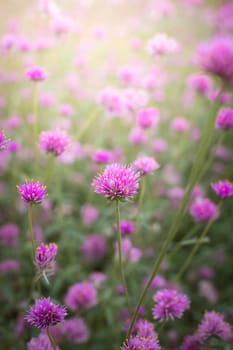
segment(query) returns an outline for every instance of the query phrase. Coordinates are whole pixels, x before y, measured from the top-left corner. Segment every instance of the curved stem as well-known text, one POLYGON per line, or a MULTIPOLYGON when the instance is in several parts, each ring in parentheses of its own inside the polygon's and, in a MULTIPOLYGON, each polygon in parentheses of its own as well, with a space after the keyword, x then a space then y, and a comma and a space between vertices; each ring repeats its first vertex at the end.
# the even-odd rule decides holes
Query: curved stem
POLYGON ((121 281, 124 287, 126 297, 127 305, 130 313, 130 309, 129 296, 126 282, 123 265, 122 250, 122 245, 120 227, 120 207, 119 200, 115 200, 116 208, 115 206, 116 211, 116 215, 117 231, 118 250, 119 258, 119 267, 120 269, 121 281))
MULTIPOLYGON (((201 243, 209 231, 216 217, 216 215, 214 215, 212 219, 208 221, 208 222, 205 227, 199 238, 196 242, 194 246, 189 255, 185 261, 183 265, 177 274, 175 278, 175 281, 178 281, 182 276, 185 272, 189 266, 191 262, 201 243)), ((217 212, 221 207, 223 203, 223 201, 220 201, 219 206, 218 204, 217 212)))
POLYGON ((56 342, 55 341, 50 331, 49 326, 46 331, 49 339, 52 346, 53 350, 57 350, 56 342))
POLYGON ((30 236, 32 248, 33 264, 34 262, 36 250, 36 247, 34 237, 33 231, 32 216, 32 208, 33 204, 29 204, 28 215, 28 223, 30 236))

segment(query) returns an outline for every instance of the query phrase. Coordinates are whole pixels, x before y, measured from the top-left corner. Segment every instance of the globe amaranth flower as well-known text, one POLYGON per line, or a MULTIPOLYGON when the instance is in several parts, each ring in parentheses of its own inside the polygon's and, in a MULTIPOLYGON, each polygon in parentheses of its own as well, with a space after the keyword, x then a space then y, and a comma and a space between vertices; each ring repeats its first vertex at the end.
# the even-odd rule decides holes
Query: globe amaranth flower
POLYGON ((85 260, 86 260, 91 263, 96 264, 100 262, 104 257, 106 253, 107 249, 107 246, 106 239, 102 236, 98 234, 90 234, 84 241, 81 246, 81 251, 84 256, 85 260))
POLYGON ((152 55, 159 55, 176 53, 179 49, 179 45, 177 41, 174 38, 170 37, 165 33, 159 33, 149 40, 146 47, 148 53, 152 55))
POLYGON ((137 117, 137 123, 139 127, 144 129, 152 127, 153 125, 159 121, 159 113, 157 109, 155 108, 147 108, 138 112, 137 117))
POLYGON ((154 319, 158 319, 160 321, 168 320, 170 319, 181 318, 185 310, 189 309, 190 303, 189 299, 188 298, 185 294, 180 293, 176 290, 172 289, 164 289, 159 291, 155 294, 153 298, 156 303, 152 311, 154 319))
POLYGON ((132 221, 125 220, 121 220, 123 221, 120 221, 120 229, 121 235, 129 235, 133 233, 135 229, 134 224, 132 221))
MULTIPOLYGON (((125 239, 122 239, 122 253, 123 259, 129 262, 133 262, 132 263, 139 261, 142 255, 142 251, 140 249, 133 246, 131 241, 127 238, 123 238, 125 239)), ((118 243, 116 243, 115 246, 115 254, 118 259, 118 243)))
POLYGON ((18 185, 17 188, 18 192, 23 200, 26 202, 34 204, 38 204, 41 203, 46 196, 47 195, 46 186, 38 181, 33 181, 35 180, 18 185))
POLYGON ((62 322, 67 314, 65 307, 57 304, 53 304, 50 299, 49 297, 47 298, 41 298, 37 300, 36 299, 35 305, 30 308, 25 318, 30 325, 35 327, 44 330, 51 326, 53 326, 62 322))
POLYGON ((134 161, 133 165, 137 171, 138 171, 143 175, 148 175, 152 174, 155 170, 159 169, 160 165, 156 162, 154 158, 145 156, 141 156, 134 161))
POLYGON ((85 281, 86 282, 77 283, 73 285, 69 288, 67 293, 65 297, 65 302, 68 307, 72 310, 75 311, 81 310, 88 309, 96 305, 97 303, 97 295, 96 290, 93 284, 85 281))
POLYGON ((132 334, 141 337, 146 337, 144 338, 152 337, 156 337, 156 334, 154 330, 154 325, 150 322, 145 319, 139 319, 135 324, 132 334))
POLYGON ((64 131, 60 130, 48 130, 50 131, 45 131, 40 134, 39 139, 39 146, 42 151, 46 153, 51 153, 56 156, 58 156, 65 152, 66 148, 67 149, 71 142, 70 136, 64 131))
POLYGON ((148 337, 134 336, 136 337, 132 337, 123 344, 122 350, 145 350, 143 349, 150 350, 160 350, 160 346, 157 337, 148 337))
POLYGON ((9 223, 4 225, 0 228, 0 244, 4 246, 9 246, 16 247, 18 244, 18 240, 19 230, 18 226, 14 224, 9 223))
POLYGON ((222 199, 224 199, 233 196, 233 183, 227 180, 223 180, 215 183, 212 183, 211 186, 212 190, 216 193, 216 195, 222 199))
POLYGON ((36 67, 31 67, 26 73, 27 78, 32 81, 41 81, 45 80, 47 75, 45 71, 40 67, 34 66, 36 67))
POLYGON ((216 122, 215 124, 216 128, 221 129, 229 130, 233 130, 233 109, 231 108, 222 108, 219 112, 217 116, 216 122))
POLYGON ((203 319, 200 324, 199 326, 196 334, 198 339, 201 343, 204 343, 212 336, 218 337, 226 341, 231 339, 232 335, 233 335, 231 327, 228 323, 224 321, 224 316, 214 311, 210 311, 212 312, 205 312, 203 319))
POLYGON ((94 154, 92 158, 93 162, 97 164, 107 164, 111 162, 112 160, 112 155, 110 151, 106 149, 98 149, 94 154))
POLYGON ((99 175, 93 180, 92 185, 94 188, 95 193, 100 194, 111 200, 127 200, 132 199, 137 192, 139 185, 139 173, 134 170, 131 166, 126 166, 116 163, 107 166, 102 174, 99 175))
POLYGON ((74 344, 79 344, 84 343, 88 341, 90 336, 89 330, 84 320, 80 317, 70 319, 64 321, 61 326, 62 330, 62 334, 66 337, 68 341, 74 344))
POLYGON ((211 220, 215 220, 217 219, 219 215, 219 211, 217 205, 213 203, 213 202, 206 198, 199 198, 191 205, 190 209, 190 213, 193 218, 196 222, 203 222, 211 220))
POLYGON ((57 246, 55 243, 51 243, 47 245, 46 245, 43 243, 38 246, 36 250, 35 260, 36 266, 39 272, 47 271, 50 273, 52 273, 54 269, 55 263, 55 259, 57 252, 57 246))
MULTIPOLYGON (((39 334, 38 337, 34 338, 31 339, 30 342, 27 343, 27 350, 40 350, 38 349, 45 350, 54 350, 49 339, 47 334, 42 332, 42 333, 39 334)), ((56 346, 56 350, 59 350, 59 348, 60 347, 56 346)))
POLYGON ((9 144, 10 140, 6 137, 4 131, 2 130, 0 130, 0 151, 6 149, 8 144, 9 144))
POLYGON ((201 350, 201 345, 196 335, 190 335, 185 337, 183 342, 179 350, 201 350))

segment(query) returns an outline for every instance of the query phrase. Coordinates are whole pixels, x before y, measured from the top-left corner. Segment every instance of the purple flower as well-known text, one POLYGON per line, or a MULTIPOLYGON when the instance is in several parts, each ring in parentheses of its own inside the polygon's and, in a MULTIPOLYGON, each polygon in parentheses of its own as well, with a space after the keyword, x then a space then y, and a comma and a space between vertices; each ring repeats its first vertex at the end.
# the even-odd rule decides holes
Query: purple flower
POLYGON ((55 155, 56 156, 58 156, 65 152, 66 148, 67 149, 71 142, 71 140, 69 136, 65 131, 59 130, 48 130, 50 131, 45 131, 41 133, 39 139, 39 143, 40 149, 46 153, 51 153, 55 155))
POLYGON ((97 150, 94 154, 92 158, 94 162, 98 164, 105 164, 110 163, 112 159, 112 155, 110 151, 105 149, 101 149, 97 150))
POLYGON ((144 319, 139 319, 135 324, 133 331, 133 335, 134 334, 140 337, 146 337, 144 338, 152 337, 156 337, 156 334, 154 330, 154 325, 150 322, 144 319))
POLYGON ((47 75, 46 74, 44 70, 40 67, 35 67, 37 66, 30 68, 26 73, 27 78, 32 81, 41 81, 45 80, 47 75))
POLYGON ((106 252, 107 248, 106 240, 103 236, 96 234, 90 234, 85 240, 82 244, 81 247, 81 251, 86 259, 88 261, 92 263, 97 263, 102 260, 106 252))
POLYGON ((120 229, 121 235, 128 235, 133 233, 135 229, 134 224, 132 221, 122 220, 120 223, 120 229))
POLYGON ((8 138, 7 139, 3 130, 0 130, 0 151, 6 149, 6 148, 10 141, 8 138))
POLYGON ((18 191, 22 199, 27 202, 30 203, 38 204, 41 203, 46 196, 47 194, 46 190, 46 186, 41 183, 38 181, 30 181, 25 183, 24 183, 17 186, 18 191))
POLYGON ((216 195, 222 199, 229 198, 227 197, 233 196, 233 185, 230 181, 226 180, 224 180, 214 183, 211 184, 211 187, 216 194, 216 195))
POLYGON ((190 209, 190 213, 193 218, 196 222, 203 222, 217 219, 219 215, 219 212, 217 207, 213 202, 206 198, 199 198, 191 205, 190 209))
POLYGON ((81 213, 83 223, 85 226, 89 226, 97 220, 98 220, 99 216, 99 211, 93 206, 89 204, 87 204, 82 206, 80 211, 81 213))
POLYGON ((87 309, 91 308, 97 304, 97 295, 96 290, 92 283, 88 282, 80 282, 82 283, 77 283, 71 286, 68 291, 65 297, 65 302, 68 307, 72 310, 75 311, 87 309))
POLYGON ((65 320, 62 324, 62 334, 66 337, 68 341, 75 344, 79 344, 84 343, 88 341, 90 336, 88 328, 85 322, 82 318, 78 317, 67 320, 65 320))
MULTIPOLYGON (((36 338, 32 338, 27 344, 27 350, 53 350, 53 348, 47 334, 45 333, 40 333, 38 337, 36 338)), ((57 345, 56 350, 59 350, 59 348, 57 345)))
POLYGON ((179 50, 179 45, 177 41, 174 38, 170 37, 165 33, 159 33, 149 40, 146 48, 148 53, 152 55, 159 55, 175 53, 179 50))
POLYGON ((18 261, 16 260, 6 260, 0 263, 0 273, 5 273, 11 271, 18 270, 20 269, 20 265, 18 261))
POLYGON ((5 246, 11 246, 16 247, 18 243, 18 241, 19 229, 17 225, 8 223, 10 224, 8 224, 3 225, 0 229, 0 243, 5 246))
POLYGON ((157 320, 162 321, 177 318, 181 318, 185 310, 189 309, 190 303, 190 302, 188 298, 185 294, 179 293, 178 291, 171 289, 164 289, 159 291, 155 294, 153 298, 156 303, 152 311, 154 319, 159 319, 157 320))
POLYGON ((199 92, 201 94, 202 94, 206 95, 211 89, 212 85, 210 80, 209 77, 203 74, 197 73, 195 73, 190 76, 188 80, 188 85, 199 92))
MULTIPOLYGON (((135 262, 139 261, 142 255, 142 253, 140 249, 133 246, 131 242, 128 238, 124 238, 122 241, 122 254, 124 259, 129 262, 135 262)), ((118 247, 116 243, 115 248, 115 253, 117 257, 118 255, 118 247)))
POLYGON ((143 129, 152 127, 153 125, 159 121, 159 114, 157 109, 155 108, 148 108, 138 112, 137 117, 137 123, 140 128, 144 128, 143 129))
POLYGON ((132 199, 137 192, 139 185, 139 173, 135 171, 132 167, 128 166, 121 165, 121 164, 116 163, 107 166, 102 174, 98 175, 93 181, 92 186, 94 187, 94 191, 98 194, 102 194, 107 198, 111 200, 117 199, 118 200, 127 200, 132 199))
POLYGON ((57 246, 55 243, 51 243, 47 245, 46 246, 43 242, 41 245, 37 247, 36 252, 35 260, 37 269, 40 271, 44 271, 47 270, 52 271, 54 267, 56 254, 57 254, 57 246))
POLYGON ((233 36, 223 36, 221 37, 216 37, 200 45, 198 52, 198 62, 204 71, 218 76, 231 85, 233 82, 233 36))
POLYGON ((197 333, 197 337, 200 342, 203 343, 205 342, 212 336, 218 337, 226 341, 232 337, 232 330, 230 324, 226 323, 224 320, 224 316, 214 311, 210 311, 212 312, 205 312, 204 317, 198 328, 197 333))
POLYGON ((132 337, 123 344, 122 350, 144 350, 142 349, 151 350, 159 350, 160 348, 160 346, 157 338, 155 337, 148 337, 134 336, 136 337, 132 337))
POLYGON ((222 108, 219 112, 217 116, 215 127, 220 129, 233 130, 233 109, 229 108, 222 108))
POLYGON ((156 162, 154 158, 145 156, 143 156, 138 158, 134 161, 133 165, 137 171, 138 171, 143 175, 149 175, 156 170, 159 169, 160 165, 156 162))
POLYGON ((47 298, 41 298, 36 301, 35 305, 31 307, 28 313, 25 318, 30 325, 34 326, 43 330, 49 328, 47 327, 53 326, 63 321, 65 317, 67 314, 65 307, 57 304, 53 304, 50 299, 49 297, 47 298))
POLYGON ((178 349, 183 350, 201 350, 201 346, 198 340, 196 335, 190 335, 192 336, 187 336, 185 337, 183 342, 180 348, 178 349))

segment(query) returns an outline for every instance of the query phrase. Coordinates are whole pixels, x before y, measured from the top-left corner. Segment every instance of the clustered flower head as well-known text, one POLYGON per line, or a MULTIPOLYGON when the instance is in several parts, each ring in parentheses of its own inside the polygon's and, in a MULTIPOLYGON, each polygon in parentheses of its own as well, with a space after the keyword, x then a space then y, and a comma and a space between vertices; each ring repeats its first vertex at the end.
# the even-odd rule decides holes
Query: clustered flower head
POLYGON ((232 331, 230 324, 224 321, 223 315, 220 314, 214 311, 210 311, 212 312, 206 312, 204 315, 203 319, 198 328, 197 332, 197 336, 200 342, 203 343, 205 342, 212 336, 218 337, 226 341, 231 338, 233 334, 232 331))
POLYGON ((25 318, 30 325, 40 329, 44 330, 51 326, 53 326, 62 322, 67 314, 65 307, 57 304, 53 304, 50 299, 49 297, 47 298, 41 298, 36 301, 35 305, 30 308, 25 318))
POLYGON ((57 246, 55 243, 51 243, 47 245, 46 246, 43 242, 41 245, 37 247, 36 252, 35 260, 37 269, 40 271, 49 270, 51 273, 54 267, 56 254, 57 254, 57 246))
POLYGON ((87 261, 96 264, 103 259, 104 256, 107 250, 107 246, 106 239, 102 236, 98 234, 90 234, 85 240, 82 244, 81 247, 81 251, 87 261))
POLYGON ((17 186, 18 193, 19 193, 22 199, 26 202, 33 204, 38 204, 42 202, 45 198, 47 194, 46 187, 46 186, 38 181, 30 181, 25 183, 24 183, 17 186))
POLYGON ((66 148, 67 149, 71 142, 70 136, 64 131, 60 130, 48 130, 50 131, 45 131, 40 134, 39 141, 39 145, 41 150, 46 153, 51 153, 55 156, 58 156, 65 152, 66 148))
POLYGON ((93 284, 85 281, 86 282, 77 283, 71 286, 68 291, 65 298, 65 302, 66 304, 71 310, 76 311, 81 310, 88 309, 96 305, 97 303, 97 295, 96 290, 93 284))
POLYGON ((134 337, 132 337, 123 344, 122 350, 145 350, 143 349, 152 350, 159 350, 160 348, 157 338, 153 338, 149 337, 147 338, 136 336, 134 337))
POLYGON ((152 127, 153 125, 159 121, 159 113, 157 109, 155 108, 147 108, 138 112, 137 117, 137 122, 138 126, 144 129, 152 127))
POLYGON ((2 130, 0 130, 0 150, 2 150, 6 149, 8 144, 9 144, 10 140, 6 137, 4 131, 2 130))
POLYGON ((90 336, 88 327, 87 326, 84 320, 80 317, 76 317, 68 320, 65 320, 62 324, 62 333, 67 339, 69 341, 74 344, 79 344, 87 342, 90 336))
POLYGON ((132 199, 137 192, 139 187, 139 178, 140 174, 134 170, 132 166, 127 166, 116 163, 109 165, 105 168, 103 173, 99 175, 93 180, 92 185, 94 188, 95 193, 100 194, 111 200, 128 200, 132 199))
POLYGON ((111 152, 108 150, 104 149, 101 149, 97 150, 94 154, 92 158, 95 163, 100 164, 106 164, 111 162, 112 156, 111 152))
POLYGON ((222 108, 219 112, 217 116, 216 122, 215 124, 216 128, 221 129, 229 130, 233 130, 233 109, 231 108, 222 108))
POLYGON ((180 293, 176 290, 172 289, 164 289, 159 291, 154 295, 153 299, 156 303, 152 311, 154 319, 158 319, 160 322, 166 320, 178 318, 181 318, 185 310, 186 311, 190 306, 190 302, 188 298, 185 294, 180 293))
POLYGON ((152 174, 155 170, 159 169, 160 166, 154 158, 145 156, 141 156, 134 161, 133 165, 136 169, 138 171, 143 175, 148 175, 152 174))
MULTIPOLYGON (((133 246, 131 241, 127 238, 123 238, 125 239, 122 239, 122 253, 123 257, 126 261, 134 263, 135 262, 139 261, 142 255, 142 253, 140 249, 133 246)), ((118 255, 118 246, 116 243, 115 248, 115 253, 117 257, 118 255)))
POLYGON ((219 215, 219 211, 217 205, 213 203, 213 202, 206 198, 199 198, 191 205, 190 209, 190 213, 193 218, 196 222, 203 222, 217 219, 219 215))
POLYGON ((188 79, 188 85, 192 88, 194 89, 201 94, 205 95, 209 92, 210 92, 212 86, 210 78, 206 75, 198 73, 194 73, 196 74, 192 74, 188 79))
POLYGON ((215 183, 212 183, 211 186, 212 190, 216 193, 216 195, 222 199, 224 199, 233 196, 233 185, 230 181, 226 180, 222 180, 215 183))
POLYGON ((27 78, 32 81, 41 81, 45 80, 47 75, 45 71, 40 67, 35 66, 35 67, 30 68, 26 73, 27 78))
MULTIPOLYGON (((38 337, 34 338, 31 339, 30 342, 27 343, 27 350, 36 350, 40 349, 53 350, 53 346, 52 346, 47 334, 42 332, 42 333, 39 334, 38 337)), ((56 350, 59 350, 59 348, 57 345, 56 350)))
POLYGON ((159 33, 149 40, 146 47, 148 53, 152 55, 159 55, 176 53, 179 49, 179 45, 177 41, 174 38, 170 37, 165 33, 159 33))

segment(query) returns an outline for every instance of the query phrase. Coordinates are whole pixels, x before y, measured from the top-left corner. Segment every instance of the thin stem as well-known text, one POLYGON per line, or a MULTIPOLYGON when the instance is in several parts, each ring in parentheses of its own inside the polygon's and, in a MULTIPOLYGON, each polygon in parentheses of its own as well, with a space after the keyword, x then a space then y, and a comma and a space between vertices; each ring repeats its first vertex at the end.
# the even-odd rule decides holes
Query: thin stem
POLYGON ((138 210, 137 217, 137 225, 139 231, 140 214, 141 214, 143 200, 145 192, 146 184, 146 180, 145 176, 142 176, 141 179, 140 188, 140 192, 138 202, 138 208, 137 212, 138 210))
POLYGON ((57 350, 56 342, 55 341, 50 331, 50 330, 49 326, 46 331, 49 339, 52 346, 53 350, 57 350))
POLYGON ((47 172, 45 182, 48 186, 50 182, 50 181, 53 176, 55 163, 55 157, 53 154, 49 159, 49 163, 47 168, 47 172))
POLYGON ((81 141, 81 140, 88 130, 98 115, 98 108, 96 108, 90 116, 85 125, 81 128, 79 133, 78 136, 78 140, 81 141))
POLYGON ((30 236, 32 248, 33 264, 34 262, 36 250, 35 242, 34 237, 33 231, 32 216, 32 208, 33 204, 29 204, 28 215, 28 223, 30 236))
POLYGON ((154 278, 158 272, 161 263, 172 241, 176 235, 184 214, 187 205, 196 181, 197 176, 199 173, 206 155, 211 138, 214 127, 215 117, 214 119, 211 113, 205 129, 198 149, 196 162, 194 162, 189 178, 187 188, 180 207, 177 214, 176 218, 171 227, 169 231, 166 239, 155 262, 149 279, 146 285, 139 298, 139 300, 132 318, 129 330, 126 337, 129 338, 132 332, 133 328, 138 316, 140 308, 144 300, 152 282, 154 278))
POLYGON ((38 125, 38 115, 37 117, 38 111, 38 87, 37 82, 34 83, 33 92, 33 110, 34 122, 33 133, 35 143, 37 141, 38 125))
POLYGON ((119 264, 121 279, 121 281, 124 287, 126 297, 127 305, 130 313, 130 309, 129 296, 126 282, 125 277, 123 265, 122 250, 122 245, 120 227, 120 207, 119 200, 115 200, 116 205, 115 210, 116 208, 116 214, 117 232, 118 249, 119 259, 119 264))
MULTIPOLYGON (((209 231, 215 219, 216 219, 216 215, 214 215, 212 219, 208 221, 208 222, 205 227, 199 238, 196 242, 188 257, 187 258, 181 268, 177 274, 175 278, 175 281, 178 281, 182 276, 185 272, 189 266, 194 256, 201 244, 203 240, 209 231)), ((223 201, 220 201, 219 206, 218 204, 217 212, 221 207, 223 203, 223 201)))

